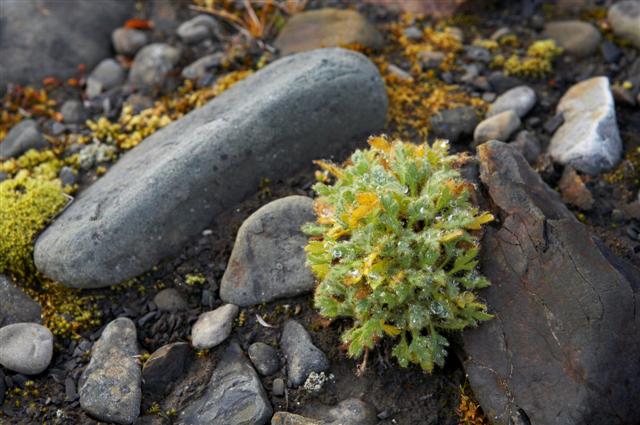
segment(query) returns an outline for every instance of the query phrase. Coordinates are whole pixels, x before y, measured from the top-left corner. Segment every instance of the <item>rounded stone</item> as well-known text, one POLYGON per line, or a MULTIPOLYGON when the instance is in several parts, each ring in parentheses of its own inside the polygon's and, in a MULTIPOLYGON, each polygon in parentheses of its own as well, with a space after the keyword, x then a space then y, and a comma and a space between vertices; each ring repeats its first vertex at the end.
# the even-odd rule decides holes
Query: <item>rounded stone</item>
POLYGON ((276 349, 269 345, 261 342, 256 342, 249 347, 248 352, 249 357, 255 367, 261 375, 268 376, 273 374, 279 370, 281 366, 280 358, 276 349))
POLYGON ((147 33, 143 31, 131 28, 120 27, 113 31, 112 36, 112 43, 117 53, 127 56, 133 56, 144 46, 149 42, 149 39, 147 33))
POLYGON ((626 0, 617 2, 610 7, 608 14, 608 20, 615 34, 622 38, 626 39, 632 42, 636 48, 640 49, 640 1, 634 0, 626 0))
POLYGON ((514 87, 501 95, 492 103, 487 113, 488 117, 493 116, 508 110, 512 110, 521 118, 523 117, 532 109, 536 102, 537 98, 535 91, 531 88, 523 85, 523 86, 514 87))
POLYGON ((168 74, 178 62, 181 54, 179 49, 173 47, 167 44, 159 43, 154 43, 144 47, 136 54, 129 76, 129 81, 131 85, 140 90, 147 92, 161 89, 168 74))
POLYGON ((230 335, 233 326, 233 322, 239 311, 239 307, 232 304, 226 304, 212 311, 201 314, 195 324, 193 325, 191 334, 193 347, 197 349, 210 349, 220 344, 230 335))
POLYGON ((153 300, 156 305, 160 311, 174 312, 179 311, 186 310, 188 307, 187 301, 185 300, 183 296, 177 289, 173 288, 166 288, 157 293, 153 300))
POLYGON ((0 363, 9 370, 28 375, 34 375, 43 372, 49 365, 51 361, 53 352, 53 334, 45 327, 35 323, 16 323, 0 328, 0 363))
POLYGON ((490 117, 479 123, 474 132, 474 144, 476 145, 491 140, 508 141, 510 136, 521 126, 521 122, 517 114, 512 110, 507 110, 491 117, 490 117))
POLYGON ((600 43, 602 36, 596 27, 590 23, 577 20, 567 20, 565 21, 558 21, 547 23, 544 30, 544 36, 552 39, 569 54, 578 57, 585 57, 595 53, 600 43))

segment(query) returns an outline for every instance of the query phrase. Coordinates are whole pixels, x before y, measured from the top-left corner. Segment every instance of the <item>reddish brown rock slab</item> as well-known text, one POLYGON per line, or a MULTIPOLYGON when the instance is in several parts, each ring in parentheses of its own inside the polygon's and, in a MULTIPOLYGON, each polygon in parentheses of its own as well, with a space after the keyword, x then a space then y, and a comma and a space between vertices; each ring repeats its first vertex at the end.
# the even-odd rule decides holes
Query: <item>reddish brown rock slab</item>
POLYGON ((482 241, 482 272, 494 283, 481 293, 496 318, 463 334, 466 357, 464 364, 472 388, 486 414, 494 424, 633 424, 640 415, 640 361, 640 272, 597 245, 584 226, 576 220, 563 204, 558 194, 548 187, 515 149, 501 142, 492 141, 479 146, 480 177, 498 221, 488 229, 482 241))

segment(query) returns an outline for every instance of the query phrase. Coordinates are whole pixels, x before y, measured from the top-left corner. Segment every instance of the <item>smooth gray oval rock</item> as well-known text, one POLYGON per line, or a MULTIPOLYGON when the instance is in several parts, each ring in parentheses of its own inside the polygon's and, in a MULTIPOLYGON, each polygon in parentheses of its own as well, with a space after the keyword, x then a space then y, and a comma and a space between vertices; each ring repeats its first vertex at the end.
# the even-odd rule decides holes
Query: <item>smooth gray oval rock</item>
POLYGON ((310 335, 302 325, 294 320, 288 320, 284 326, 280 342, 282 350, 287 360, 287 368, 289 381, 292 385, 297 387, 303 384, 311 372, 319 372, 326 371, 329 367, 329 362, 325 354, 318 348, 314 345, 310 335))
POLYGON ((110 35, 112 30, 133 15, 136 1, 132 0, 103 0, 97 1, 75 0, 41 0, 37 1, 1 1, 0 64, 0 86, 10 83, 38 83, 47 76, 72 77, 77 73, 79 64, 85 64, 90 70, 102 59, 111 55, 110 35))
POLYGON ((492 103, 487 113, 488 118, 508 110, 512 110, 521 118, 527 114, 535 104, 537 99, 535 91, 531 88, 523 85, 523 86, 514 87, 501 95, 492 103))
POLYGON ((308 165, 311 160, 350 150, 385 125, 387 105, 386 91, 378 70, 365 56, 348 50, 336 48, 313 51, 280 59, 240 82, 207 104, 152 135, 126 154, 99 180, 85 191, 42 233, 35 245, 35 262, 41 272, 70 287, 100 287, 115 284, 148 270, 161 259, 178 252, 184 243, 204 229, 219 213, 233 206, 256 191, 262 178, 278 180, 308 165))
POLYGON ((115 60, 111 58, 107 58, 100 62, 93 70, 88 78, 85 92, 90 99, 97 96, 104 91, 111 90, 124 82, 126 75, 124 70, 120 64, 115 60))
POLYGON ((117 53, 127 56, 133 56, 144 46, 149 42, 149 38, 146 32, 137 29, 121 27, 113 31, 112 36, 112 43, 117 53))
POLYGON ((45 327, 36 323, 15 323, 0 328, 0 364, 10 370, 27 375, 32 375, 40 373, 48 367, 51 361, 53 352, 53 334, 45 327))
POLYGON ((41 306, 29 296, 13 284, 9 278, 0 274, 0 327, 15 323, 26 322, 41 323, 41 306))
POLYGON ((214 17, 206 14, 201 14, 181 24, 176 30, 177 34, 184 43, 191 44, 196 44, 206 39, 214 37, 219 39, 222 35, 222 30, 220 25, 214 17))
POLYGON ((248 306, 272 301, 276 299, 298 295, 311 291, 316 283, 311 271, 305 266, 306 258, 304 248, 308 238, 301 232, 301 226, 315 220, 312 199, 304 196, 290 196, 272 202, 264 206, 251 215, 240 227, 229 261, 221 282, 220 296, 223 301, 243 306, 248 306))
POLYGON ((233 326, 233 322, 239 311, 238 306, 231 304, 226 304, 212 311, 202 313, 192 328, 191 336, 192 338, 192 345, 197 349, 210 349, 220 344, 230 335, 233 326))
POLYGON ((173 288, 166 288, 157 293, 154 298, 154 302, 160 311, 165 311, 172 312, 185 310, 188 308, 188 304, 184 297, 177 289, 173 288))
POLYGON ((33 119, 26 119, 13 126, 4 139, 0 144, 0 159, 3 158, 17 157, 31 149, 41 149, 46 148, 49 144, 38 129, 37 124, 33 119))
POLYGON ((118 318, 107 325, 92 350, 91 360, 83 372, 79 382, 80 405, 85 412, 102 421, 113 422, 120 424, 131 424, 136 420, 140 412, 141 394, 141 369, 137 357, 139 353, 135 324, 129 318, 118 318))
POLYGON ((175 421, 176 425, 199 425, 220 424, 249 425, 265 425, 270 419, 273 411, 267 395, 257 374, 237 343, 232 342, 226 350, 211 377, 207 390, 203 396, 186 407, 175 421))
POLYGON ((595 77, 572 86, 561 99, 556 109, 557 114, 562 114, 564 122, 552 136, 549 146, 549 154, 554 161, 564 165, 569 164, 577 170, 594 175, 611 169, 620 161, 622 154, 622 143, 617 125, 614 101, 610 89, 608 77, 595 77))

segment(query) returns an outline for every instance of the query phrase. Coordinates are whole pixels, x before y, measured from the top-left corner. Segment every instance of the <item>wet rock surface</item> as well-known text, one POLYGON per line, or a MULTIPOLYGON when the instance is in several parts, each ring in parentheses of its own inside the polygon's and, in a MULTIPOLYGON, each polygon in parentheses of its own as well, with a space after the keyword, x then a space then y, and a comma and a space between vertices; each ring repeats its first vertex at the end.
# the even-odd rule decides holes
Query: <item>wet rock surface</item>
POLYGON ((9 370, 28 375, 33 375, 38 374, 45 370, 49 365, 51 361, 53 353, 53 336, 51 332, 43 326, 36 323, 14 323, 0 328, 0 364, 9 370))
POLYGON ((226 350, 212 375, 206 393, 199 399, 194 401, 181 412, 176 420, 176 424, 185 425, 202 425, 214 423, 248 425, 260 425, 268 423, 272 415, 272 408, 266 393, 257 374, 237 343, 232 342, 226 350))
POLYGON ((41 306, 13 283, 7 276, 0 274, 0 327, 15 323, 26 322, 41 323, 41 306))
POLYGON ((147 270, 161 259, 175 252, 192 236, 200 232, 215 215, 255 192, 262 178, 278 179, 290 174, 312 160, 349 147, 384 125, 386 109, 386 93, 376 68, 362 55, 341 49, 323 49, 281 59, 241 82, 207 104, 151 136, 121 158, 106 175, 79 196, 37 240, 34 254, 37 267, 45 274, 68 286, 81 287, 97 287, 114 284, 147 270), (154 191, 148 191, 149 183, 153 183, 154 191), (123 188, 122 181, 131 182, 123 188), (285 121, 291 125, 278 126, 285 121))
POLYGON ((640 350, 640 319, 636 313, 638 307, 639 273, 630 266, 619 267, 608 260, 608 256, 561 202, 556 192, 552 191, 528 165, 523 157, 509 146, 495 141, 479 146, 480 177, 501 220, 496 226, 488 229, 483 239, 482 271, 494 284, 481 292, 496 318, 480 327, 463 332, 466 359, 464 365, 472 388, 487 415, 497 424, 510 424, 513 418, 528 423, 632 423, 640 412, 632 394, 638 393, 640 365, 619 360, 637 357, 640 350))
POLYGON ((611 93, 608 77, 594 77, 572 86, 563 96, 557 106, 556 110, 557 114, 562 114, 564 122, 554 133, 549 146, 549 153, 554 161, 564 165, 571 165, 577 170, 590 174, 596 174, 610 169, 620 161, 622 150, 622 145, 616 120, 616 115, 614 101, 611 93))
POLYGON ((274 201, 261 208, 248 218, 238 232, 235 244, 221 283, 220 296, 223 301, 243 306, 253 305, 310 292, 314 288, 315 281, 311 272, 305 265, 306 255, 303 249, 307 239, 301 230, 301 226, 316 219, 313 210, 313 202, 311 198, 299 196, 293 196, 274 201))
POLYGON ((82 409, 92 416, 100 420, 122 424, 133 424, 140 413, 141 395, 141 370, 137 357, 139 353, 135 324, 128 318, 119 318, 108 324, 92 348, 91 359, 80 379, 78 391, 82 409))

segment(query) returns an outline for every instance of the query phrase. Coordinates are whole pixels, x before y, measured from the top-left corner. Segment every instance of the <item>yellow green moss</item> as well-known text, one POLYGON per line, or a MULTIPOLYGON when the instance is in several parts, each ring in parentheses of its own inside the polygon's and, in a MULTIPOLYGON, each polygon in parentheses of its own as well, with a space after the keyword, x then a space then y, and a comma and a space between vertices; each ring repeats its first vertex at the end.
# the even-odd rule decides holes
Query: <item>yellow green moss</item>
MULTIPOLYGON (((510 75, 533 78, 541 78, 549 74, 553 71, 553 60, 562 53, 562 49, 552 40, 540 40, 531 44, 528 49, 525 57, 521 57, 515 54, 510 56, 502 65, 507 75, 510 75)), ((494 64, 498 63, 494 58, 494 64)))
MULTIPOLYGON (((2 237, 0 241, 0 273, 7 273, 12 274, 22 279, 30 280, 35 272, 35 267, 32 260, 34 238, 68 201, 63 191, 61 183, 58 179, 48 180, 39 176, 34 177, 26 170, 21 170, 15 176, 0 183, 0 233, 2 237)), ((44 174, 52 172, 48 169, 39 171, 44 174)))
POLYGON ((204 275, 200 274, 187 274, 185 277, 185 283, 190 286, 201 285, 205 283, 206 283, 206 278, 204 275))

